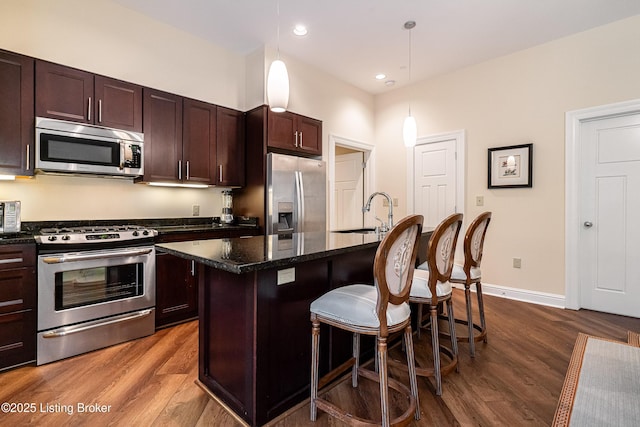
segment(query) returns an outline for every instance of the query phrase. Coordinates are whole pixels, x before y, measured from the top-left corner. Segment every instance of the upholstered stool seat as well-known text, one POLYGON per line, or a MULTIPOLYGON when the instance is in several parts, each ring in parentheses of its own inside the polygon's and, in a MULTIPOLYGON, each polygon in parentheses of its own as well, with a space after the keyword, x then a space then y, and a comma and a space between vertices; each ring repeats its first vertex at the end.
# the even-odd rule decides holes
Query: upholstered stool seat
POLYGON ((420 413, 411 324, 411 312, 408 301, 416 260, 423 219, 422 215, 412 215, 403 219, 387 233, 376 251, 373 268, 374 284, 353 284, 331 290, 311 303, 310 308, 312 327, 312 352, 310 418, 315 422, 318 408, 348 424, 357 426, 392 425, 407 425, 412 415, 416 420, 420 420, 420 413), (318 391, 323 385, 336 378, 348 367, 351 367, 352 386, 357 388, 359 375, 380 383, 380 420, 364 419, 319 396, 318 391), (353 333, 353 350, 351 359, 325 375, 321 380, 318 376, 320 344, 320 326, 321 322, 353 333), (402 331, 408 366, 410 389, 399 381, 388 377, 387 342, 389 334, 402 331), (376 361, 377 373, 360 367, 360 334, 376 336, 376 361), (408 397, 407 409, 399 416, 391 419, 389 405, 389 387, 408 397))
MULTIPOLYGON (((329 292, 312 302, 310 308, 311 312, 328 319, 362 328, 378 329, 380 325, 376 312, 376 307, 378 298, 376 286, 361 284, 355 284, 342 287, 329 292)), ((408 302, 397 305, 389 304, 386 315, 388 328, 392 328, 406 321, 410 315, 410 308, 408 302)))
POLYGON ((486 232, 491 219, 491 212, 484 212, 474 219, 467 229, 464 240, 464 247, 465 261, 463 265, 459 264, 455 264, 450 278, 451 282, 464 285, 467 316, 466 319, 456 319, 455 322, 467 325, 468 331, 466 336, 457 336, 457 341, 468 341, 469 345, 469 349, 471 357, 475 357, 475 342, 480 341, 487 342, 487 331, 484 308, 481 280, 482 276, 480 267, 483 253, 483 248, 486 232), (480 324, 475 323, 473 319, 473 311, 471 295, 471 286, 475 284, 480 324))

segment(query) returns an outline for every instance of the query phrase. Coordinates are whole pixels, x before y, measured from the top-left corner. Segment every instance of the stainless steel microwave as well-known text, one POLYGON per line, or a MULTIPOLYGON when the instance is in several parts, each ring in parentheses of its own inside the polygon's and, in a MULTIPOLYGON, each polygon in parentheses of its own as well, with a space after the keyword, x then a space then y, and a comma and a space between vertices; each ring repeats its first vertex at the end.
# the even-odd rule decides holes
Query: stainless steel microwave
POLYGON ((17 233, 21 231, 21 201, 0 201, 0 234, 5 233, 17 233))
POLYGON ((48 118, 36 117, 36 150, 35 169, 39 172, 71 173, 129 177, 143 176, 144 155, 143 144, 144 138, 142 133, 121 130, 48 118))

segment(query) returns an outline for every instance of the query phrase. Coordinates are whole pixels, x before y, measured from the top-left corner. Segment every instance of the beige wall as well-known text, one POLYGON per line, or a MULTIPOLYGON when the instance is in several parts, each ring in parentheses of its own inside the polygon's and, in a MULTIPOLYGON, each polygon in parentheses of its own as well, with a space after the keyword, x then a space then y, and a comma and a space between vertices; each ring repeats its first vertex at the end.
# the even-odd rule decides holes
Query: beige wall
POLYGON ((411 110, 417 121, 419 137, 462 129, 466 131, 467 153, 465 211, 466 222, 485 209, 493 211, 493 218, 486 242, 483 264, 483 280, 488 283, 548 293, 564 295, 564 177, 565 115, 567 111, 632 99, 640 97, 640 16, 638 16, 424 81, 376 98, 376 139, 379 155, 389 165, 378 171, 378 188, 400 198, 399 216, 406 214, 407 177, 402 173, 393 174, 388 171, 406 171, 401 136, 402 122, 411 101, 411 110), (534 143, 534 183, 532 189, 487 189, 487 148, 519 144, 534 143), (513 269, 512 257, 522 258, 522 269, 513 269), (475 207, 475 196, 484 196, 484 207, 475 207))
MULTIPOLYGON (((0 4, 0 48, 47 60, 244 111, 264 102, 265 64, 270 64, 265 51, 272 56, 270 49, 260 49, 245 57, 241 57, 172 27, 153 20, 107 0, 66 0, 46 1, 24 0, 3 0, 0 4)), ((23 201, 23 221, 55 220, 182 217, 191 216, 193 204, 199 205, 201 216, 219 216, 221 205, 220 187, 204 190, 155 188, 126 181, 98 178, 47 176, 38 175, 35 179, 0 182, 0 199, 18 199, 23 201)), ((333 133, 358 140, 373 141, 373 97, 312 68, 288 58, 283 58, 288 62, 291 84, 290 110, 323 120, 323 140, 326 149, 327 134, 333 133)))

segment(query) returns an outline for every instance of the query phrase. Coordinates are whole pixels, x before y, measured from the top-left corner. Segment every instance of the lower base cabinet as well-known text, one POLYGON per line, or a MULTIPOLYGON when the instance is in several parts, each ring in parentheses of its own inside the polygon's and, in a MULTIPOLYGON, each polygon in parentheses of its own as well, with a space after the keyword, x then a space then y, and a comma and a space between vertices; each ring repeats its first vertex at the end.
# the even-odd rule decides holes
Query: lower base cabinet
POLYGON ((36 330, 37 326, 36 297, 35 245, 31 244, 19 245, 0 245, 0 299, 0 370, 36 361, 36 330))
POLYGON ((191 261, 165 253, 157 252, 156 257, 156 328, 162 328, 177 323, 197 318, 198 314, 198 300, 197 265, 191 261))

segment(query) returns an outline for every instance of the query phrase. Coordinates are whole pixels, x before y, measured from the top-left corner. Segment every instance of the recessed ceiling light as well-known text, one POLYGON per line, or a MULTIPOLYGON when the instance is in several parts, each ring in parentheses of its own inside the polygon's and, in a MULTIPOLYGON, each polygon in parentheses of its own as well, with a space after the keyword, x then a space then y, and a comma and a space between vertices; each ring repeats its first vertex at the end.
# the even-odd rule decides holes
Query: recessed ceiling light
POLYGON ((382 80, 386 78, 386 75, 382 73, 378 74, 374 77, 378 80, 382 80))
POLYGON ((297 24, 294 29, 293 32, 295 35, 301 36, 305 36, 307 33, 308 32, 306 27, 305 26, 301 24, 297 24))
POLYGON ((387 80, 385 83, 386 86, 392 86, 396 84, 395 80, 387 80))

